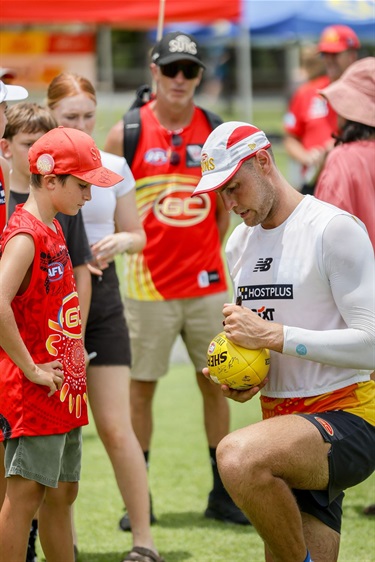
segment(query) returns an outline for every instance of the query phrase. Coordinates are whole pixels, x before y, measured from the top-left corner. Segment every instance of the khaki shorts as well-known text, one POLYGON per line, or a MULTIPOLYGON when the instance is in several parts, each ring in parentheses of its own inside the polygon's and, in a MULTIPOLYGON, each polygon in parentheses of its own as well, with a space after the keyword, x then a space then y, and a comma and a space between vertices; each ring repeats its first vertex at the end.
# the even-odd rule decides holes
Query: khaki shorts
POLYGON ((5 473, 6 477, 18 475, 26 479, 32 480, 49 487, 58 488, 58 481, 67 482, 76 482, 80 479, 82 444, 82 432, 80 427, 74 429, 67 433, 42 436, 24 436, 4 441, 5 449, 5 473))
POLYGON ((228 292, 221 292, 213 295, 197 298, 161 301, 139 301, 131 299, 125 299, 125 313, 130 333, 132 357, 131 377, 136 380, 145 381, 156 381, 168 372, 171 352, 174 343, 180 334, 186 346, 190 358, 197 372, 201 372, 207 363, 207 349, 212 338, 222 330, 223 315, 222 314, 223 304, 229 300, 228 292))

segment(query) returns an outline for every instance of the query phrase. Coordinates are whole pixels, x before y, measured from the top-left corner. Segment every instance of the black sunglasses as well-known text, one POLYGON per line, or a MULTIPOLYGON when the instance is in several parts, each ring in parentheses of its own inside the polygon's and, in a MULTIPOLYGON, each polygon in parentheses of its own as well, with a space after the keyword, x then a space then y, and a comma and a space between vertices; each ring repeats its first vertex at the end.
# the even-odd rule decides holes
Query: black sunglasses
POLYGON ((193 63, 190 64, 185 62, 175 62, 168 64, 164 65, 160 65, 160 68, 163 75, 170 78, 174 78, 178 73, 180 71, 182 71, 185 78, 190 80, 196 78, 198 75, 201 67, 197 64, 193 63))

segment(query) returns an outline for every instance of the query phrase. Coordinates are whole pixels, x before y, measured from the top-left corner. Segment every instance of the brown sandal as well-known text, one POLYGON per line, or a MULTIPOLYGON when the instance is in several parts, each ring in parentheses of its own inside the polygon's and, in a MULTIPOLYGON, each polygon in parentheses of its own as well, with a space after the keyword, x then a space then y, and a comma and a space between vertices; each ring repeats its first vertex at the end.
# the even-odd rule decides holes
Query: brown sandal
POLYGON ((147 548, 135 546, 125 557, 122 562, 166 562, 163 558, 155 552, 147 548))

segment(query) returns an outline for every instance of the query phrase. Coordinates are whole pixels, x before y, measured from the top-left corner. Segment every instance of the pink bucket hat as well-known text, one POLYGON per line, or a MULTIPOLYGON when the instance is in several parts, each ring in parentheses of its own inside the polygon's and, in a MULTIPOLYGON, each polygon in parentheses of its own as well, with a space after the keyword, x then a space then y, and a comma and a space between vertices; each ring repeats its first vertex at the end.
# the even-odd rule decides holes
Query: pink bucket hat
POLYGON ((261 149, 268 149, 271 145, 264 132, 253 125, 243 122, 232 121, 222 124, 212 131, 208 137, 202 149, 201 158, 202 177, 193 193, 195 195, 215 190, 227 183, 238 170, 244 161, 254 156, 261 149))
POLYGON ((318 92, 325 97, 336 113, 348 120, 375 127, 375 57, 368 57, 355 62, 349 66, 340 78, 325 88, 318 92))

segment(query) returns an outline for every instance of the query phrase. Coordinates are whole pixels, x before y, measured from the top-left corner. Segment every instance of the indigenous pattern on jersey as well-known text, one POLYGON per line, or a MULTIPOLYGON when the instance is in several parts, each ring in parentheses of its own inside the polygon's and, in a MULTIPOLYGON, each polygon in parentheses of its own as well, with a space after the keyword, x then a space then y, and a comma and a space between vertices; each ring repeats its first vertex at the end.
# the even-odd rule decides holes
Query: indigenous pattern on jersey
POLYGON ((0 167, 0 236, 6 224, 6 207, 5 186, 4 175, 1 166, 0 167))
POLYGON ((351 385, 333 392, 311 397, 301 398, 290 398, 284 399, 261 396, 261 403, 263 419, 265 419, 281 415, 301 413, 315 413, 342 410, 360 417, 364 419, 375 427, 375 385, 371 381, 351 385))
POLYGON ((173 133, 161 127, 147 104, 141 107, 142 130, 132 167, 132 172, 136 181, 136 194, 138 210, 147 236, 147 244, 142 253, 126 255, 125 280, 125 295, 130 298, 147 301, 201 297, 226 290, 226 281, 216 217, 217 201, 215 193, 203 194, 197 197, 190 197, 201 176, 200 159, 201 149, 211 129, 202 111, 196 107, 190 126, 173 133))
POLYGON ((26 233, 34 238, 35 252, 30 283, 26 291, 12 300, 12 308, 21 336, 35 363, 42 364, 57 360, 63 363, 64 381, 61 390, 48 398, 49 388, 31 382, 0 347, 0 440, 18 437, 22 435, 32 436, 65 433, 76 427, 87 424, 87 400, 84 350, 81 333, 81 321, 79 304, 73 274, 73 270, 60 225, 54 219, 55 232, 19 206, 10 219, 0 243, 0 258, 8 241, 18 233, 26 233))

